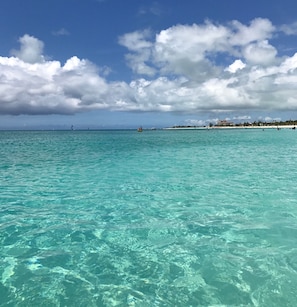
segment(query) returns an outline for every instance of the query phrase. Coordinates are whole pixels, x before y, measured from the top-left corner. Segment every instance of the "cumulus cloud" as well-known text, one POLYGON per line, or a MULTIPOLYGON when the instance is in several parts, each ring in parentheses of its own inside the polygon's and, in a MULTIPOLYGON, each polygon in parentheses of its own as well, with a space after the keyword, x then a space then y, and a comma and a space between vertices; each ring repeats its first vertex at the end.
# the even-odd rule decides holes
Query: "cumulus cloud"
POLYGON ((92 108, 100 108, 104 103, 101 99, 108 87, 105 80, 98 75, 96 66, 86 60, 81 60, 74 56, 68 60, 63 66, 57 61, 45 61, 40 52, 43 45, 38 39, 26 35, 20 39, 21 45, 20 51, 13 51, 17 57, 0 57, 0 113, 3 114, 70 114, 92 108))
POLYGON ((231 22, 231 28, 232 34, 230 38, 230 43, 233 45, 243 46, 249 44, 253 42, 262 41, 271 38, 273 34, 276 29, 271 22, 267 19, 259 18, 255 18, 257 19, 252 20, 249 25, 245 25, 239 22, 240 21, 235 21, 231 22))
POLYGON ((44 45, 42 41, 27 34, 19 39, 20 46, 19 50, 13 50, 10 57, 0 57, 0 114, 71 114, 96 109, 104 109, 124 111, 150 111, 195 113, 247 110, 292 110, 297 108, 297 53, 279 56, 277 48, 273 43, 274 37, 294 33, 283 26, 278 28, 267 19, 258 18, 245 25, 237 21, 232 21, 226 24, 218 24, 208 20, 202 24, 184 25, 176 25, 154 34, 148 30, 136 31, 122 35, 117 42, 127 49, 126 59, 128 67, 132 70, 134 78, 129 81, 108 81, 108 67, 99 67, 87 60, 74 55, 64 63, 48 60, 44 53, 44 45))
POLYGON ((27 35, 25 35, 19 39, 21 46, 20 50, 12 50, 11 54, 15 56, 19 59, 24 61, 25 62, 33 64, 35 63, 39 63, 44 61, 44 59, 43 54, 42 56, 44 46, 43 42, 33 37, 26 34, 27 35))
POLYGON ((207 22, 206 24, 200 25, 178 25, 162 31, 156 35, 156 38, 153 51, 154 61, 164 74, 168 73, 187 76, 194 80, 200 79, 203 80, 218 73, 216 66, 212 65, 211 60, 211 56, 227 50, 226 37, 228 37, 228 29, 222 26, 218 26, 207 22))
POLYGON ((229 71, 230 73, 234 73, 239 70, 244 69, 242 68, 247 67, 245 66, 247 65, 240 60, 238 59, 236 60, 225 69, 225 71, 229 71))
POLYGON ((124 35, 119 38, 119 44, 125 47, 130 51, 133 52, 126 55, 126 59, 129 66, 135 73, 139 74, 148 75, 150 76, 155 74, 155 69, 147 64, 151 61, 151 56, 153 43, 148 39, 151 37, 151 33, 148 29, 143 31, 137 31, 130 33, 124 35))
POLYGON ((268 65, 274 63, 276 59, 277 51, 273 46, 269 44, 267 40, 263 40, 258 42, 247 45, 243 50, 243 55, 248 62, 255 65, 259 64, 260 65, 268 65))

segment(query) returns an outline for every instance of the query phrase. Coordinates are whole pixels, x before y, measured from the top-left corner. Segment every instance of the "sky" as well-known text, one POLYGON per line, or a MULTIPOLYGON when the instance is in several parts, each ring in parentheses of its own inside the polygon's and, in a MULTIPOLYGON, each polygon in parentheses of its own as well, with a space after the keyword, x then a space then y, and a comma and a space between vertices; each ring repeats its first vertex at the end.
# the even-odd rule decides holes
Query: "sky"
POLYGON ((223 119, 239 122, 267 121, 297 119, 297 0, 224 0, 124 0, 0 0, 0 129, 69 129, 72 125, 78 129, 96 129, 149 127, 167 127, 177 125, 207 125, 223 119))

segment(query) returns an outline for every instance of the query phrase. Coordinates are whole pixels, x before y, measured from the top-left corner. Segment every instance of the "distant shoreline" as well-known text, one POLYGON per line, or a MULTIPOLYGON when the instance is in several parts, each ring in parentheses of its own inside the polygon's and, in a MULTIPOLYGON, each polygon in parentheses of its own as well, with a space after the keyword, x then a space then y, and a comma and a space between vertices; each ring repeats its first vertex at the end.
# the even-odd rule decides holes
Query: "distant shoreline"
POLYGON ((198 127, 200 126, 180 127, 172 127, 164 128, 162 129, 169 130, 219 130, 226 129, 224 130, 235 129, 263 129, 274 129, 278 130, 283 129, 296 129, 296 127, 297 125, 264 125, 260 126, 211 126, 213 127, 208 126, 198 127))

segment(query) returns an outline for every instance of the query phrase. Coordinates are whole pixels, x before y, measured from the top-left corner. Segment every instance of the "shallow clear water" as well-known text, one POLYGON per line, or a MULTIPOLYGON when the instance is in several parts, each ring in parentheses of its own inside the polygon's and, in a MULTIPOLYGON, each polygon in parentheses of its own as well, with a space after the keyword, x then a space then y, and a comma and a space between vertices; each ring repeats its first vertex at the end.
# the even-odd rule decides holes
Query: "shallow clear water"
POLYGON ((235 306, 296 306, 297 286, 297 200, 296 176, 297 164, 297 133, 293 130, 147 131, 140 133, 133 131, 63 131, 36 132, 6 131, 0 132, 0 306, 235 306))

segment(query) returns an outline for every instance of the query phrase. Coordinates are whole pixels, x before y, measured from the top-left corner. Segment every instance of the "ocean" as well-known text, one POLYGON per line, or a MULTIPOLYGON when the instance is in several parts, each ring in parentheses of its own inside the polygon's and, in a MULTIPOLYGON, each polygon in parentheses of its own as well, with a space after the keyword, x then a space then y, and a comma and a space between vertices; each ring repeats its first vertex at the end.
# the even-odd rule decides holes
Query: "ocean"
POLYGON ((190 130, 122 131, 0 131, 0 306, 154 306, 296 306, 297 292, 297 132, 289 129, 228 129, 214 130, 190 130))

